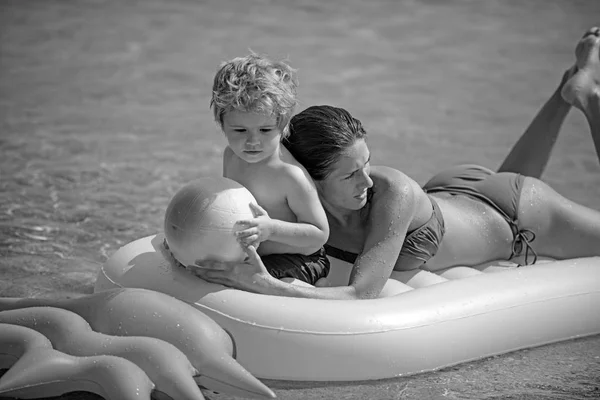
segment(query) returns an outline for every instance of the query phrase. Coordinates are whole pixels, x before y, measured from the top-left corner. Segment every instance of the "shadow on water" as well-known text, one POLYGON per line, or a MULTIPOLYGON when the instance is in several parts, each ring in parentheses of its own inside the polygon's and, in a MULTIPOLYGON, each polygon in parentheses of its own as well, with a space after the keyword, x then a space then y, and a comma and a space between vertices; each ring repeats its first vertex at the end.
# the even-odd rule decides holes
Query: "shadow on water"
MULTIPOLYGON (((221 61, 247 53, 249 48, 276 57, 287 57, 299 71, 301 109, 313 104, 335 104, 351 110, 368 128, 374 162, 399 168, 421 183, 446 166, 469 161, 495 168, 572 62, 575 42, 588 27, 599 23, 600 2, 579 0, 487 1, 378 0, 284 1, 202 1, 33 0, 0 2, 0 296, 75 296, 91 292, 98 268, 112 252, 131 240, 161 231, 164 208, 179 186, 197 176, 219 174, 223 138, 212 121, 208 101, 213 74, 221 61)), ((579 399, 600 397, 600 338, 594 337, 508 354, 420 375, 373 382, 329 383, 268 382, 282 399, 408 399, 579 399)), ((543 178, 565 196, 600 210, 600 170, 584 118, 572 111, 543 178)), ((91 399, 97 396, 74 392, 63 399, 91 399)), ((206 393, 209 399, 228 399, 223 395, 206 393)))

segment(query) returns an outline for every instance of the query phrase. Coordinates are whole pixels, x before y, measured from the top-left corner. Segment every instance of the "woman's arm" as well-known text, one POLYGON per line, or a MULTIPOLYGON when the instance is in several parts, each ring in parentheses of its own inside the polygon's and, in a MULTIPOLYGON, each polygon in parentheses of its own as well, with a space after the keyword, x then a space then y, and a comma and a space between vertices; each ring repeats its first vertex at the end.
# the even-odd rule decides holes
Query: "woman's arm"
POLYGON ((247 258, 244 262, 238 263, 230 262, 226 263, 210 261, 203 261, 194 266, 188 266, 196 275, 207 281, 246 291, 269 295, 306 298, 331 299, 335 300, 352 299, 358 299, 355 289, 351 286, 333 287, 320 287, 300 286, 278 280, 268 273, 254 246, 246 247, 247 258))
POLYGON ((370 175, 374 183, 370 210, 367 220, 366 235, 363 250, 355 262, 350 278, 350 285, 356 288, 359 298, 373 298, 378 296, 393 270, 402 247, 408 229, 415 214, 416 204, 414 189, 410 179, 398 170, 386 167, 372 167, 370 175))
POLYGON ((358 258, 354 266, 348 286, 332 287, 305 287, 286 283, 278 280, 269 275, 253 246, 247 247, 248 259, 242 263, 203 262, 193 269, 197 275, 208 281, 248 291, 271 295, 328 299, 350 299, 373 298, 378 296, 393 269, 415 209, 413 189, 409 179, 404 174, 390 168, 373 168, 371 176, 374 182, 373 195, 367 219, 367 233, 363 252, 358 258))

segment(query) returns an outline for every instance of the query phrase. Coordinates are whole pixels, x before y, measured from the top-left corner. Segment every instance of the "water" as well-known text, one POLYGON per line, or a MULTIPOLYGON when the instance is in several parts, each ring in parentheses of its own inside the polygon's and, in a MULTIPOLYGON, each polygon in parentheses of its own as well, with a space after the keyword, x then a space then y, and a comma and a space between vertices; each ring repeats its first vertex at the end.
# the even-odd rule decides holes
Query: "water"
MULTIPOLYGON (((599 23, 600 3, 594 1, 519 1, 417 0, 246 1, 107 1, 1 0, 0 13, 0 296, 75 296, 91 292, 99 264, 123 244, 161 230, 163 213, 171 196, 183 183, 202 175, 219 174, 223 137, 212 121, 208 103, 212 77, 220 62, 253 50, 289 60, 299 71, 301 108, 314 104, 333 104, 348 108, 369 130, 373 163, 393 166, 422 182, 446 166, 468 161, 496 168, 544 100, 552 93, 563 72, 572 62, 575 43, 588 27, 599 23)), ((593 337, 501 356, 417 376, 354 384, 269 382, 281 399, 363 398, 570 399, 600 397, 600 337, 593 337)), ((573 111, 565 124, 544 179, 559 192, 587 206, 600 209, 600 169, 584 117, 573 111)), ((93 395, 73 394, 63 398, 91 399, 93 395)), ((224 400, 229 397, 207 393, 207 397, 224 400)))

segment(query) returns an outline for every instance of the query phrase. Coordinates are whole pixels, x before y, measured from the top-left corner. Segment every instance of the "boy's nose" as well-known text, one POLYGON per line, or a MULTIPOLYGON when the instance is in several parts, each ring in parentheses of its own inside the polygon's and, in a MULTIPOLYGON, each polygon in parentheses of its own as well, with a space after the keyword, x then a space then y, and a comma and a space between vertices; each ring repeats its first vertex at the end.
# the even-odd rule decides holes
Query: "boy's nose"
POLYGON ((252 134, 247 137, 246 144, 249 146, 256 146, 260 145, 260 140, 258 136, 259 135, 254 135, 252 134))

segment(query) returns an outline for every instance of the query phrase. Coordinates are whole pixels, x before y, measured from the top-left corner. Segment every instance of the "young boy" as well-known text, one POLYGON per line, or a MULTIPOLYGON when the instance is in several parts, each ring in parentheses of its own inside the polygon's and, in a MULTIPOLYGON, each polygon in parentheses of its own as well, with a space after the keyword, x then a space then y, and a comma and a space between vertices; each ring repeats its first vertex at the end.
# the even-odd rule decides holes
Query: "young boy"
POLYGON ((297 83, 294 70, 284 62, 274 62, 262 56, 252 54, 242 58, 236 58, 223 64, 215 76, 210 104, 216 120, 229 142, 223 153, 223 176, 236 181, 246 187, 255 197, 259 205, 251 205, 255 218, 251 220, 239 221, 235 225, 240 229, 235 233, 242 244, 260 244, 258 251, 269 273, 277 278, 295 278, 313 285, 328 274, 330 266, 323 247, 328 238, 329 230, 327 218, 321 204, 314 184, 304 167, 298 163, 280 141, 288 135, 288 125, 296 105, 296 91, 297 83))

